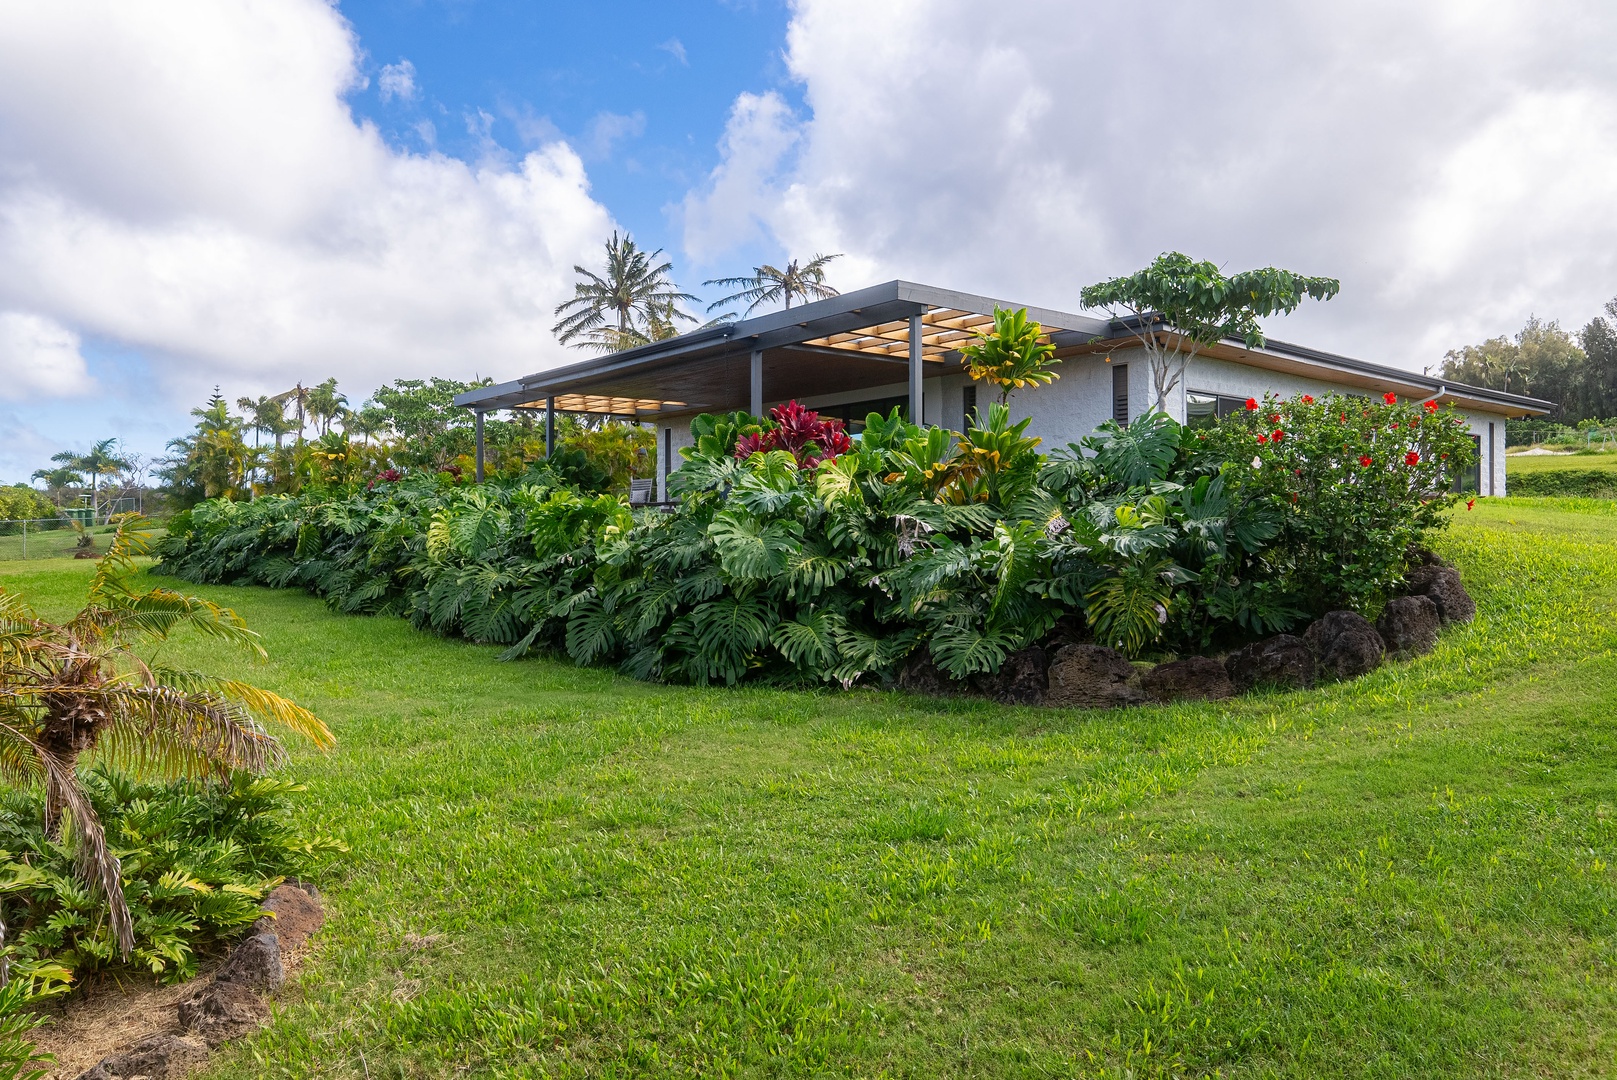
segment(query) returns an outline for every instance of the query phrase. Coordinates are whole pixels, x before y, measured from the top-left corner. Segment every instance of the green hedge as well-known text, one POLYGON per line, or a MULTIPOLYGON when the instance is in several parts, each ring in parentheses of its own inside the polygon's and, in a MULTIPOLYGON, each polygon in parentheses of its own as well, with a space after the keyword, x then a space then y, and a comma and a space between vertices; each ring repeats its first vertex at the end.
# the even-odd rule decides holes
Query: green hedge
POLYGON ((1558 469, 1523 473, 1513 473, 1508 476, 1507 491, 1512 496, 1555 497, 1581 497, 1605 499, 1617 499, 1617 471, 1597 469, 1558 469))

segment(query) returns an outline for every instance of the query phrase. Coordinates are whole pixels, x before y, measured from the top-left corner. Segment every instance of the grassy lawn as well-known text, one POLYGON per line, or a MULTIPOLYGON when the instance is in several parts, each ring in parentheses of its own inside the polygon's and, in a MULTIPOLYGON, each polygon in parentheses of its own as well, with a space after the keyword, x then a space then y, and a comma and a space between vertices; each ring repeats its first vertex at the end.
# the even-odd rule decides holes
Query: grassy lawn
MULTIPOLYGON (((437 639, 396 620, 335 616, 301 593, 209 588, 263 631, 274 659, 254 667, 197 640, 176 647, 186 662, 242 672, 317 709, 343 740, 333 755, 296 754, 309 827, 345 838, 353 851, 327 884, 332 916, 321 949, 267 1031, 219 1059, 209 1077, 856 1076, 1575 1076, 1617 1073, 1617 621, 1617 516, 1609 502, 1482 499, 1443 540, 1481 606, 1475 624, 1446 634, 1436 653, 1349 684, 1217 704, 1087 713, 939 702, 868 690, 844 694, 658 687, 554 661, 496 662, 497 650, 437 639)), ((82 593, 86 564, 0 565, 0 583, 62 612, 82 593)))
POLYGON ((1510 475, 1565 470, 1592 470, 1617 471, 1617 451, 1523 456, 1519 454, 1506 454, 1507 482, 1510 475))

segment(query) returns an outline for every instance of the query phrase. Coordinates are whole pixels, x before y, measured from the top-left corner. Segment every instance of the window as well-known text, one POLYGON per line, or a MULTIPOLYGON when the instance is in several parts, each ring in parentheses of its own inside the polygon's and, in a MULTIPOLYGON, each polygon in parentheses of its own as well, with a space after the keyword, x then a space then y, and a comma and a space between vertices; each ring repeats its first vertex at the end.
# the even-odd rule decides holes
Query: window
POLYGON ((1469 468, 1455 479, 1453 490, 1458 493, 1467 494, 1481 494, 1482 439, 1480 435, 1472 435, 1474 454, 1474 461, 1469 468))
POLYGON ((660 471, 666 487, 666 482, 671 470, 672 442, 672 426, 663 428, 663 448, 661 456, 661 467, 660 471))
POLYGON ((1188 391, 1186 397, 1186 426, 1194 428, 1212 427, 1217 419, 1245 409, 1245 399, 1219 395, 1208 392, 1188 391))
POLYGON ((1128 364, 1113 365, 1113 418, 1119 425, 1127 425, 1129 421, 1128 364))
POLYGON ((974 384, 963 388, 962 394, 963 400, 963 419, 961 431, 964 431, 972 427, 972 417, 977 405, 977 388, 974 384))

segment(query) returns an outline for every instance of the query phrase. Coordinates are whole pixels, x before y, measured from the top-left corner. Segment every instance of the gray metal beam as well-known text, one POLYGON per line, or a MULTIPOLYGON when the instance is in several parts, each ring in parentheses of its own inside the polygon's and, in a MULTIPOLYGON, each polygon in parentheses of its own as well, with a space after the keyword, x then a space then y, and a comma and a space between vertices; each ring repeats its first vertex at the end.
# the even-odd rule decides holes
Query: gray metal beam
POLYGON ((485 471, 484 410, 478 410, 474 413, 475 419, 475 478, 478 483, 483 482, 485 471))
POLYGON ((754 348, 750 354, 750 381, 749 412, 756 417, 761 417, 763 413, 763 350, 754 348))
POLYGON ((909 378, 910 422, 918 425, 924 423, 924 351, 922 314, 913 314, 909 321, 909 378))
POLYGON ((545 431, 545 448, 547 458, 553 454, 555 446, 555 400, 553 396, 548 398, 546 402, 545 431))

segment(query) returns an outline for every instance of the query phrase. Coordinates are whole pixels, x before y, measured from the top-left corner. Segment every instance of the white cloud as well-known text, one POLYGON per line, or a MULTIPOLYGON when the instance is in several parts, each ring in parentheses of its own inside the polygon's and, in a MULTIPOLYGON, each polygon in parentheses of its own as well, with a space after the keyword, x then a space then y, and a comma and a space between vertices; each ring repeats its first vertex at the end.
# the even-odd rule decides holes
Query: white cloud
POLYGON ((689 62, 686 48, 676 36, 656 46, 659 50, 666 51, 681 65, 688 66, 689 62))
POLYGON ((847 251, 836 280, 845 288, 897 275, 1060 307, 1075 307, 1082 284, 1138 268, 1164 249, 1177 249, 1239 268, 1274 264, 1343 278, 1342 296, 1270 326, 1275 335, 1416 367, 1436 361, 1448 347, 1516 328, 1530 310, 1578 325, 1617 290, 1617 117, 1617 8, 1572 0, 1278 6, 1251 0, 1212 5, 1166 0, 1134 5, 1008 0, 988 20, 971 0, 797 0, 786 61, 803 88, 809 114, 799 123, 775 95, 738 97, 714 175, 685 202, 685 249, 704 264, 758 239, 760 224, 788 254, 847 251))
POLYGON ((0 400, 25 401, 42 397, 71 397, 85 394, 96 388, 80 350, 80 336, 52 320, 37 315, 18 312, 0 312, 0 400))
POLYGON ((645 114, 639 111, 626 115, 603 111, 592 118, 583 146, 586 156, 593 160, 606 159, 610 156, 617 142, 643 134, 646 126, 645 114))
POLYGON ((381 99, 385 104, 395 98, 407 103, 415 99, 418 94, 418 88, 415 82, 415 69, 413 63, 407 59, 402 59, 396 64, 385 65, 382 69, 378 81, 378 92, 381 99))
POLYGON ((591 195, 583 164, 568 146, 552 141, 517 159, 491 152, 478 164, 391 148, 372 127, 356 123, 342 97, 356 82, 356 44, 349 28, 325 0, 194 0, 155 6, 88 0, 73 4, 0 3, 0 311, 16 311, 141 353, 167 400, 188 406, 219 381, 232 397, 336 374, 352 397, 396 377, 495 375, 507 378, 564 358, 549 331, 554 306, 570 292, 572 263, 593 258, 613 222, 591 195))
POLYGON ((709 264, 728 250, 753 240, 767 223, 781 233, 787 228, 783 194, 776 185, 788 156, 801 137, 801 127, 783 98, 773 91, 762 95, 742 93, 734 103, 720 144, 721 162, 712 172, 701 190, 690 193, 683 204, 684 244, 687 254, 700 263, 709 264))

